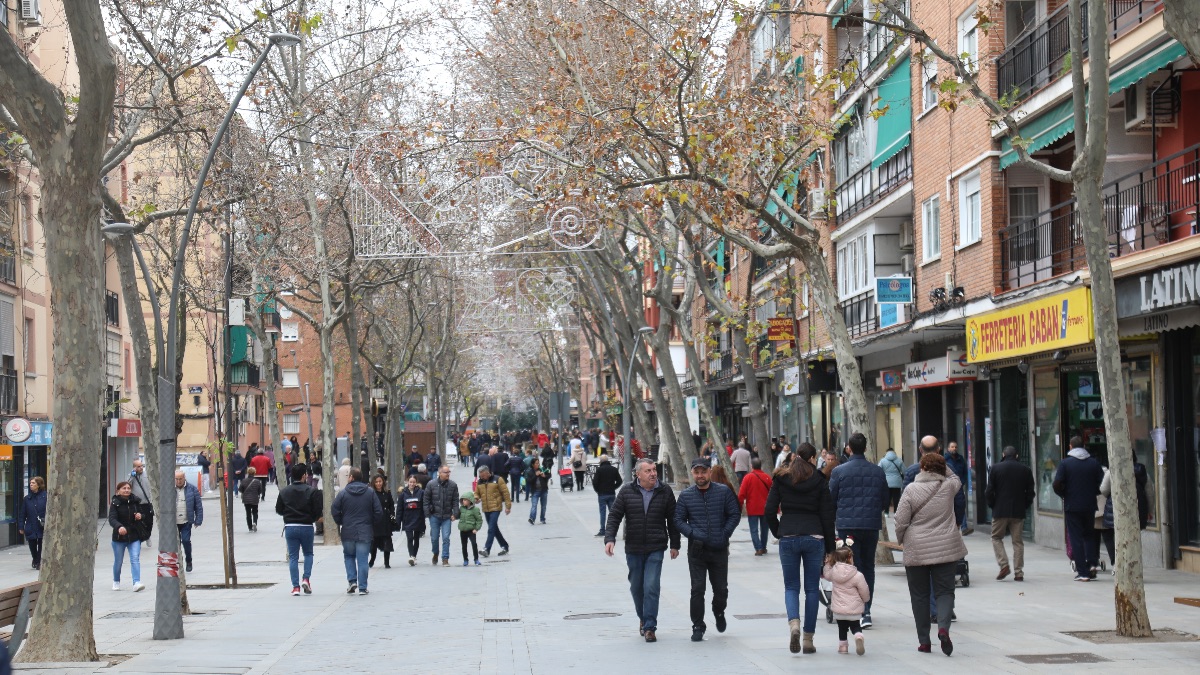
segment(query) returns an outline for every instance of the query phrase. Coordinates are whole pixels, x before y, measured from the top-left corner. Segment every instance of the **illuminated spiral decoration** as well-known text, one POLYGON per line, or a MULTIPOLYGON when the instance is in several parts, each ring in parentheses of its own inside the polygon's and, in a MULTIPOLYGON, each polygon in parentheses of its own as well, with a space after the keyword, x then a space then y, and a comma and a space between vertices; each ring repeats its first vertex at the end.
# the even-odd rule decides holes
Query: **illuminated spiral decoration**
POLYGON ((593 218, 589 218, 583 209, 571 205, 560 208, 549 216, 550 237, 559 245, 570 250, 581 250, 589 247, 596 242, 600 235, 600 231, 597 221, 593 218))

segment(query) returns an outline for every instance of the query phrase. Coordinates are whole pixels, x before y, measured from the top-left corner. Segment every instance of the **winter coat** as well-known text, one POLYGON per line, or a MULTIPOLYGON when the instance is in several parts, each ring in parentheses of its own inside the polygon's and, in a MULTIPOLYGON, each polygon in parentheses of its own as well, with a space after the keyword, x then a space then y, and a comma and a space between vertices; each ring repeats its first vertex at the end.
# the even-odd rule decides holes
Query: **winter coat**
POLYGON ((129 481, 131 485, 131 494, 139 498, 140 501, 147 504, 152 502, 149 486, 149 478, 144 474, 139 474, 135 471, 130 473, 129 481))
POLYGON ((745 448, 740 447, 733 451, 730 458, 734 472, 749 471, 753 468, 751 462, 752 458, 751 453, 745 448))
POLYGON ((255 477, 247 476, 241 483, 240 488, 242 501, 244 505, 257 505, 261 502, 263 495, 262 483, 255 477))
POLYGON ((401 528, 407 531, 414 531, 425 532, 425 518, 423 502, 425 492, 419 487, 414 491, 410 491, 406 486, 399 494, 397 508, 401 528))
POLYGON ((323 506, 320 491, 303 482, 295 482, 281 489, 277 498, 275 509, 276 513, 282 516, 284 524, 310 524, 314 523, 323 516, 323 506))
POLYGON ((509 489, 504 479, 492 474, 486 481, 482 480, 478 481, 475 492, 480 508, 484 513, 497 512, 507 508, 511 509, 511 498, 509 489))
POLYGON ((1032 504, 1036 493, 1032 470, 1015 458, 1001 460, 991 467, 985 494, 988 506, 992 509, 992 518, 1025 518, 1028 509, 1032 504))
POLYGON ((689 544, 711 549, 722 550, 728 547, 730 538, 736 529, 741 517, 739 502, 730 487, 719 483, 710 483, 708 489, 702 491, 695 485, 689 487, 680 494, 676 506, 674 517, 676 527, 682 535, 689 539, 689 544))
POLYGON ((112 528, 112 541, 128 543, 138 541, 138 535, 135 529, 135 513, 137 513, 137 507, 142 501, 133 495, 127 498, 115 494, 111 501, 107 520, 112 528), (118 532, 121 527, 126 528, 126 534, 122 535, 118 532))
POLYGON ((835 619, 848 620, 852 621, 860 619, 865 609, 865 603, 870 601, 870 591, 864 576, 855 566, 847 563, 838 563, 832 566, 824 566, 822 576, 832 582, 832 591, 830 601, 830 607, 835 619))
POLYGON ((510 477, 509 482, 515 481, 519 481, 527 465, 525 461, 527 458, 523 456, 520 452, 515 452, 510 455, 508 463, 506 467, 506 474, 510 477))
POLYGON ((601 462, 598 466, 592 482, 593 488, 598 495, 614 495, 621 486, 623 482, 619 470, 609 462, 601 462))
POLYGON ((643 498, 637 481, 624 485, 618 492, 609 513, 603 540, 607 543, 614 542, 623 518, 626 522, 624 547, 627 554, 642 555, 670 549, 677 551, 680 547, 680 534, 675 522, 676 500, 670 488, 659 482, 653 490, 648 508, 643 506, 643 498))
POLYGON ((573 471, 578 471, 582 472, 587 470, 588 459, 586 451, 581 443, 571 454, 570 467, 573 471))
POLYGON ((905 468, 903 463, 896 454, 894 450, 889 450, 882 459, 878 462, 878 466, 884 470, 887 483, 889 488, 902 488, 904 485, 904 472, 905 468))
POLYGON ((764 512, 771 533, 777 538, 792 536, 817 535, 822 536, 826 554, 833 551, 835 535, 834 507, 825 476, 814 469, 812 475, 798 485, 793 485, 790 472, 775 477, 767 498, 764 512))
POLYGON ((374 522, 374 537, 390 537, 396 520, 395 507, 395 502, 392 497, 390 492, 386 489, 382 491, 375 491, 372 487, 372 491, 376 496, 381 508, 383 515, 382 519, 374 522))
POLYGON ((463 507, 460 501, 460 514, 458 522, 458 530, 467 532, 480 530, 483 526, 484 520, 483 514, 479 508, 473 504, 469 507, 463 507))
POLYGON ((772 479, 768 474, 760 470, 753 470, 742 479, 738 496, 739 503, 745 505, 747 516, 763 516, 767 499, 772 483, 772 479))
MULTIPOLYGON (((1139 519, 1139 528, 1144 529, 1148 526, 1149 508, 1149 500, 1146 488, 1148 481, 1148 476, 1146 468, 1142 463, 1134 462, 1134 472, 1139 519)), ((1101 493, 1108 498, 1104 511, 1104 529, 1113 529, 1113 506, 1111 496, 1111 472, 1106 472, 1101 484, 1101 493)))
POLYGON ((254 468, 256 472, 256 477, 261 479, 269 477, 269 472, 273 465, 272 456, 268 456, 263 452, 261 452, 249 461, 250 466, 254 468))
POLYGON ((31 492, 25 495, 22 501, 21 515, 18 524, 18 529, 22 531, 26 540, 41 540, 44 535, 44 523, 46 515, 47 495, 45 489, 35 492, 31 492))
POLYGON ((331 514, 334 520, 341 528, 341 540, 346 541, 369 542, 374 539, 374 525, 384 518, 382 508, 372 489, 363 482, 354 481, 338 492, 333 501, 331 508, 331 514))
POLYGON ((1064 499, 1064 512, 1081 512, 1092 513, 1095 509, 1096 497, 1100 492, 1100 485, 1103 479, 1103 470, 1099 462, 1082 449, 1072 449, 1060 463, 1054 477, 1053 488, 1056 494, 1064 499))
POLYGON ((343 465, 338 467, 335 477, 335 485, 338 490, 343 489, 350 484, 350 476, 352 467, 349 465, 343 465))
POLYGON ((968 552, 955 516, 954 500, 962 485, 952 472, 947 476, 921 471, 911 485, 904 491, 894 518, 897 540, 903 547, 904 566, 924 566, 957 561, 964 558, 968 552))
POLYGON ((946 453, 945 458, 947 467, 954 472, 959 481, 961 486, 965 486, 967 482, 968 471, 968 467, 966 459, 961 453, 946 453))
POLYGON ((436 474, 442 463, 441 456, 435 452, 430 452, 425 460, 426 470, 431 476, 436 474))
POLYGON ((185 511, 187 523, 198 527, 202 525, 204 516, 203 510, 202 499, 198 489, 191 483, 185 482, 183 489, 185 492, 185 511))
POLYGON ((426 487, 433 479, 428 473, 417 472, 412 474, 412 477, 416 478, 422 490, 426 488, 426 487))
MULTIPOLYGON (((955 516, 958 522, 962 523, 966 512, 966 502, 965 491, 960 490, 955 496, 954 503, 955 516)), ((907 489, 915 480, 920 471, 919 461, 914 463, 905 468, 903 489, 907 489)))
POLYGON ((230 464, 234 478, 239 481, 245 476, 245 472, 247 465, 247 460, 239 452, 233 452, 230 460, 230 464))
POLYGON ((438 479, 430 481, 424 488, 423 501, 423 509, 426 517, 435 517, 443 519, 459 517, 459 504, 460 498, 458 486, 453 481, 448 479, 444 481, 438 479))
POLYGON ((531 466, 525 473, 526 485, 531 493, 540 493, 547 492, 549 488, 550 473, 548 468, 540 468, 535 471, 531 466))
POLYGON ((890 501, 889 488, 884 470, 868 461, 862 454, 852 454, 849 459, 832 470, 828 488, 836 508, 836 527, 838 531, 858 529, 865 530, 880 530, 882 523, 882 515, 890 501))

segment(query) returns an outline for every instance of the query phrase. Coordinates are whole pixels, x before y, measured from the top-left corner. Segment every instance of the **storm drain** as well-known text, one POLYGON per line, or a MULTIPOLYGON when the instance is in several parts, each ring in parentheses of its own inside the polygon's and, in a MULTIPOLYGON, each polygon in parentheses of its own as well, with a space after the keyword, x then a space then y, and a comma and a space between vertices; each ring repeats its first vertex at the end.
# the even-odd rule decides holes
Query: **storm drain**
POLYGON ((485 618, 484 621, 486 623, 513 623, 520 622, 520 618, 485 618))
POLYGON ((589 613, 568 615, 564 617, 564 620, 581 620, 607 618, 612 618, 621 616, 621 613, 602 612, 598 613, 589 613))
POLYGON ((764 614, 754 614, 734 615, 734 618, 741 620, 781 619, 787 619, 787 613, 766 613, 764 614))
POLYGON ((1108 662, 1110 660, 1093 653, 1063 653, 1059 654, 1021 655, 1011 655, 1007 657, 1026 664, 1051 665, 1067 665, 1108 662))

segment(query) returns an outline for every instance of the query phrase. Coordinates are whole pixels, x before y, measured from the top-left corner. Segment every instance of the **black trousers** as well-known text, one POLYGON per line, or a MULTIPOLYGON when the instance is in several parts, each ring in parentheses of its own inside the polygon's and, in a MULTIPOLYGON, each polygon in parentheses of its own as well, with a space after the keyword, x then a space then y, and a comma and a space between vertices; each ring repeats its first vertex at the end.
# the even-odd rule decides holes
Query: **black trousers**
POLYGON ((419 551, 419 545, 423 536, 423 532, 414 528, 404 530, 406 537, 409 556, 415 558, 419 551))
POLYGON ((582 491, 584 487, 587 470, 574 470, 575 490, 582 491))
POLYGON ((711 584, 713 592, 712 608, 714 615, 723 614, 727 606, 728 596, 728 570, 729 552, 728 547, 720 549, 709 548, 697 543, 689 543, 687 555, 691 583, 690 606, 690 616, 693 628, 706 629, 704 603, 705 599, 706 579, 711 584))
POLYGON ((463 558, 464 562, 468 561, 468 552, 467 545, 469 540, 473 553, 473 560, 479 561, 479 552, 476 533, 469 530, 460 530, 460 538, 463 558))
POLYGON ((844 642, 848 640, 848 635, 853 634, 857 634, 862 632, 860 620, 853 620, 855 621, 838 619, 837 621, 839 640, 844 642))
POLYGON ((256 504, 244 504, 248 529, 253 530, 256 528, 259 515, 259 506, 256 504))
POLYGON ((27 543, 29 547, 32 557, 32 564, 35 566, 40 566, 42 555, 42 538, 36 539, 27 539, 27 543))
POLYGON ((939 629, 949 630, 953 614, 955 590, 955 573, 957 561, 932 565, 905 567, 911 603, 919 644, 926 645, 931 644, 930 635, 931 622, 929 613, 931 588, 936 602, 939 629))

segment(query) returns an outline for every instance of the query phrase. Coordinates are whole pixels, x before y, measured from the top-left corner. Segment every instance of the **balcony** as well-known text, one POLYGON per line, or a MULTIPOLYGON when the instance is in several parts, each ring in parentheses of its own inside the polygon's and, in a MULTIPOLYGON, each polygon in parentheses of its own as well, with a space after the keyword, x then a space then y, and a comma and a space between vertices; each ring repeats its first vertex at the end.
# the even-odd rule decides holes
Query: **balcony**
MULTIPOLYGON (((1068 5, 1064 4, 1044 20, 1013 41, 997 60, 997 96, 1008 96, 1013 103, 1019 102, 1069 72, 1069 16, 1068 5)), ((1108 39, 1116 39, 1162 10, 1162 0, 1109 0, 1108 39)), ((1087 51, 1087 23, 1084 19, 1083 49, 1087 51)), ((1082 1, 1082 12, 1086 18, 1087 0, 1082 1)))
POLYGON ((851 338, 861 337, 877 330, 879 326, 877 311, 877 306, 874 300, 874 291, 870 290, 859 294, 839 303, 847 329, 851 338))
MULTIPOLYGON (((1177 237, 1198 233, 1197 215, 1200 210, 1200 143, 1107 184, 1102 188, 1110 258, 1114 258, 1155 247, 1171 240, 1173 232, 1177 237)), ((1007 291, 1086 268, 1086 261, 1074 198, 1001 230, 1001 285, 1007 291)))
POLYGON ((860 170, 837 186, 835 193, 837 215, 840 225, 859 212, 878 202, 884 197, 912 179, 912 165, 911 146, 906 147, 874 170, 869 163, 860 170))
MULTIPOLYGON (((844 72, 853 65, 857 70, 858 77, 849 85, 839 81, 835 91, 835 97, 839 103, 855 88, 855 84, 860 83, 874 70, 885 63, 903 37, 892 30, 875 24, 870 24, 855 48, 849 50, 838 61, 838 71, 844 72)), ((887 12, 879 18, 883 22, 898 23, 897 16, 891 12, 887 12)), ((847 28, 856 23, 854 17, 848 17, 845 25, 847 28)), ((904 2, 904 13, 908 15, 908 3, 904 2)))
POLYGON ((0 369, 0 413, 15 413, 18 409, 19 403, 18 398, 17 371, 10 368, 0 369))
POLYGON ((718 354, 712 354, 708 364, 708 376, 707 380, 711 383, 732 378, 735 372, 733 354, 729 350, 718 354))
POLYGON ((15 285, 16 281, 16 256, 15 247, 11 239, 6 236, 0 239, 0 281, 10 284, 15 285))
POLYGON ((232 365, 230 371, 230 383, 234 385, 241 385, 253 387, 260 387, 260 370, 258 366, 249 362, 244 361, 232 365))

